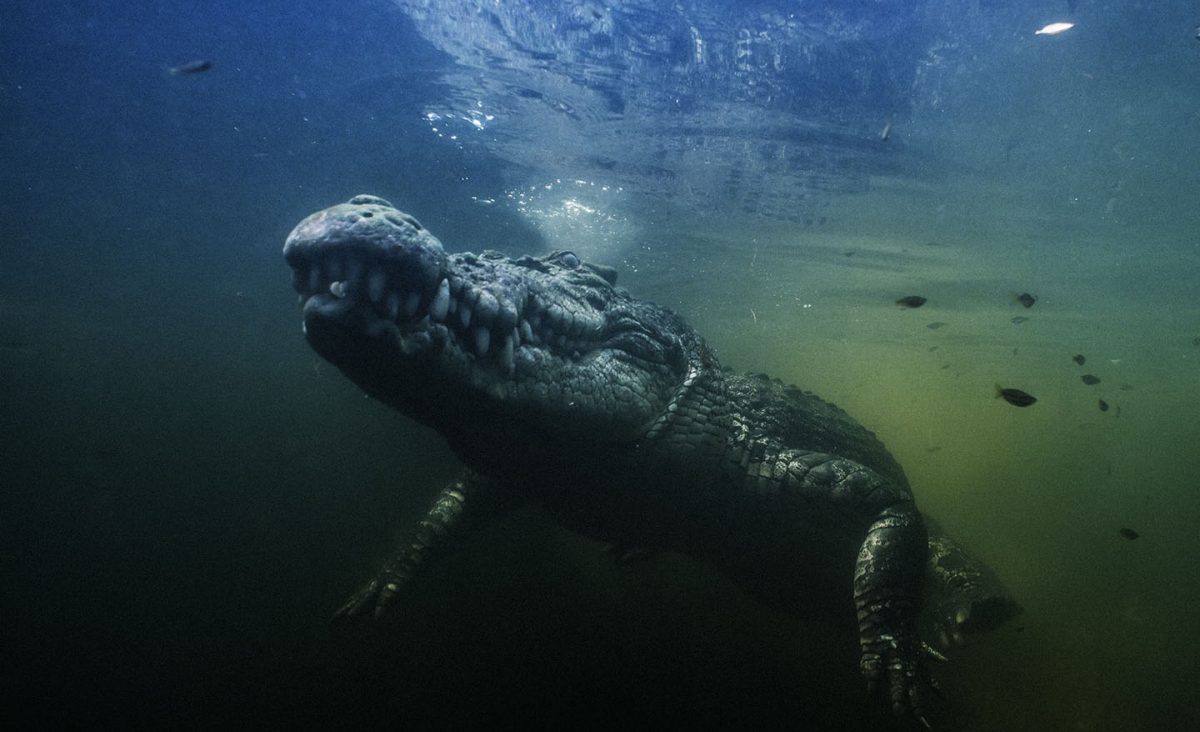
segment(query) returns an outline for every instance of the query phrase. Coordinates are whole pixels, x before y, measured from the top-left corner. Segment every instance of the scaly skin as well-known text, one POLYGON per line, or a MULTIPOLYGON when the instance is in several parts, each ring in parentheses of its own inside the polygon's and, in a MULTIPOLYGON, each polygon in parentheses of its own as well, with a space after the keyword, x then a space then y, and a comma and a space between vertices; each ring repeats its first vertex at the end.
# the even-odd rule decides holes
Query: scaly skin
MULTIPOLYGON (((537 501, 565 526, 620 546, 673 549, 714 561, 756 594, 800 611, 815 606, 857 616, 864 674, 871 686, 883 687, 897 716, 922 719, 930 681, 917 625, 927 570, 928 534, 902 470, 875 436, 835 406, 774 380, 725 372, 699 336, 672 312, 632 297, 615 286, 615 272, 563 252, 514 260, 493 252, 450 254, 411 217, 374 196, 359 196, 306 218, 289 236, 284 251, 304 304, 305 333, 313 348, 372 396, 440 432, 468 468, 467 476, 446 488, 412 537, 374 579, 339 610, 339 615, 380 614, 413 574, 435 555, 452 549, 454 537, 524 502, 537 501)), ((938 604, 943 615, 962 616, 962 601, 951 596, 938 604)), ((952 585, 942 573, 938 587, 952 585)))

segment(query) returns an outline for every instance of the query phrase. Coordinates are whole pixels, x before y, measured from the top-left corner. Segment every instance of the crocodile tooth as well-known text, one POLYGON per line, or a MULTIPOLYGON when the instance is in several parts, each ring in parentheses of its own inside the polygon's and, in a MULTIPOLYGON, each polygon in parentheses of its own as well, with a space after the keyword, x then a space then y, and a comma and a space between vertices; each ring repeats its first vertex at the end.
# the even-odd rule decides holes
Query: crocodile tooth
POLYGON ((505 370, 511 373, 514 368, 514 342, 516 338, 515 330, 505 338, 504 345, 500 355, 500 363, 505 370))
POLYGON ((516 326, 518 317, 515 308, 510 305, 506 304, 499 310, 497 324, 503 330, 509 330, 516 326))
POLYGON ((399 294, 395 292, 392 292, 387 295, 386 302, 387 313, 390 320, 396 320, 400 310, 400 299, 399 294))
POLYGON ((490 333, 488 329, 482 326, 475 327, 475 345, 477 355, 481 357, 486 355, 490 344, 490 333))
POLYGON ((442 279, 437 292, 429 309, 429 313, 433 320, 440 322, 445 319, 449 306, 450 298, 448 280, 442 279))
POLYGON ((460 304, 458 312, 463 328, 469 327, 471 321, 472 311, 469 305, 464 301, 460 304))
POLYGON ((347 286, 345 281, 333 281, 329 287, 329 292, 338 298, 345 298, 347 294, 347 286))
POLYGON ((418 308, 420 300, 420 295, 419 291, 413 291, 406 296, 404 303, 404 314, 406 318, 411 318, 416 312, 418 308))
POLYGON ((531 327, 528 321, 522 318, 519 325, 519 333, 521 342, 525 343, 532 341, 532 332, 531 327))
POLYGON ((482 291, 474 313, 478 322, 489 325, 494 322, 499 310, 499 303, 494 295, 486 291, 482 291))
POLYGON ((386 285, 386 275, 384 271, 380 269, 372 269, 368 275, 367 282, 367 290, 370 301, 377 304, 383 296, 386 285))

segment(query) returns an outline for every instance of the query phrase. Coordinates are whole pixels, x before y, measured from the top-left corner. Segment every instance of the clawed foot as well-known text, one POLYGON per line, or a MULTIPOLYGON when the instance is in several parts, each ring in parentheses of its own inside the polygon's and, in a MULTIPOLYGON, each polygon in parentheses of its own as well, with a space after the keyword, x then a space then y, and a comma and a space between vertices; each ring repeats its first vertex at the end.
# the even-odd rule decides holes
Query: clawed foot
POLYGON ((386 571, 378 577, 369 582, 347 600, 335 613, 333 617, 334 621, 360 617, 369 612, 377 619, 383 616, 387 606, 399 590, 399 583, 390 577, 386 571))
POLYGON ((927 658, 944 661, 945 657, 938 653, 914 636, 897 636, 885 634, 868 644, 864 644, 861 668, 873 697, 881 688, 886 689, 887 699, 897 719, 909 719, 926 728, 931 728, 927 719, 930 698, 941 695, 940 689, 928 670, 927 658))

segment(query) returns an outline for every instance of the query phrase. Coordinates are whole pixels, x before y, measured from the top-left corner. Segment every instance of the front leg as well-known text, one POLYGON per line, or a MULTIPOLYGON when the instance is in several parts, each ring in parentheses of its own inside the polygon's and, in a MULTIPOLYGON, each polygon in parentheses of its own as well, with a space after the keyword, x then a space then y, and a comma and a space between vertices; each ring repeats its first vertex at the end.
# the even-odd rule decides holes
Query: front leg
POLYGON ((370 610, 376 618, 381 617, 394 597, 426 562, 448 552, 460 537, 471 529, 508 510, 513 504, 503 487, 495 482, 468 471, 463 476, 447 485, 439 494, 431 508, 412 534, 402 544, 394 556, 387 561, 377 575, 347 601, 335 614, 335 619, 359 616, 370 610))

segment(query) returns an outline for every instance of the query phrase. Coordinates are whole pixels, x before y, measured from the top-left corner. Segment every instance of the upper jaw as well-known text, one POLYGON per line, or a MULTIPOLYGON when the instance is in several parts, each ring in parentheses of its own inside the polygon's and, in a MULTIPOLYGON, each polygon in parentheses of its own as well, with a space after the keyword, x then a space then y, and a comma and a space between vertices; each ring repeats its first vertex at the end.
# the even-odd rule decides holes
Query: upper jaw
POLYGON ((441 340, 459 350, 477 366, 489 367, 511 377, 518 368, 524 346, 534 347, 567 359, 578 359, 599 346, 606 335, 604 317, 597 313, 568 312, 546 297, 534 293, 545 288, 529 281, 537 275, 497 255, 445 254, 440 242, 411 217, 391 207, 385 200, 370 196, 361 196, 308 217, 291 232, 283 252, 293 271, 293 285, 305 306, 306 330, 319 319, 333 319, 373 337, 389 334, 408 354, 416 344, 441 340))

